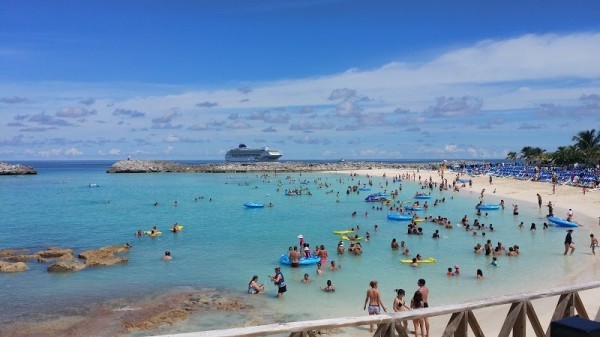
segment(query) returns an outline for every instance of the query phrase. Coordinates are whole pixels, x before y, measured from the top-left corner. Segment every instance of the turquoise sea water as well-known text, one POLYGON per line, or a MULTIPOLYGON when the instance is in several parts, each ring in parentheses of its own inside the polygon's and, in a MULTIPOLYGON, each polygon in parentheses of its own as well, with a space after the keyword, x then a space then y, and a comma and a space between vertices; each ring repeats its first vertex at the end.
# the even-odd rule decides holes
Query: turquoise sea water
MULTIPOLYGON (((48 265, 29 262, 30 271, 0 275, 0 323, 25 318, 32 314, 77 306, 81 304, 127 296, 135 297, 179 287, 214 288, 241 296, 261 308, 264 323, 363 314, 364 293, 370 280, 377 279, 386 305, 391 308, 395 288, 405 288, 408 297, 416 290, 418 278, 425 278, 431 289, 430 304, 437 305, 564 284, 566 277, 580 273, 587 255, 588 233, 577 229, 573 237, 579 248, 576 256, 562 257, 565 228, 541 229, 546 209, 539 210, 535 204, 520 204, 520 216, 513 216, 508 198, 506 210, 488 211, 488 216, 479 218, 482 223, 494 225, 496 232, 475 236, 458 227, 449 230, 423 221, 424 236, 406 235, 407 223, 386 220, 387 210, 373 210, 380 204, 363 202, 369 193, 399 188, 390 178, 374 177, 372 190, 346 195, 346 187, 368 182, 366 176, 351 178, 345 174, 279 174, 262 177, 256 174, 107 174, 108 162, 36 163, 39 174, 34 176, 0 176, 1 224, 0 248, 26 248, 35 251, 54 246, 73 248, 76 252, 127 242, 132 245, 127 265, 93 268, 70 274, 52 274, 45 271, 48 265), (341 270, 316 276, 315 266, 293 269, 282 267, 289 288, 283 300, 275 300, 276 288, 267 282, 280 255, 298 242, 299 233, 313 246, 324 244, 331 258, 343 266, 341 270), (340 238, 331 232, 357 226, 371 233, 371 240, 362 243, 365 254, 336 256, 335 247, 340 238), (486 238, 510 246, 518 243, 523 253, 518 257, 499 256, 500 267, 491 267, 491 258, 471 252, 476 243, 484 244, 486 238), (437 258, 437 263, 413 268, 398 261, 404 256, 389 249, 392 238, 405 241, 411 252, 437 258), (246 294, 247 284, 254 273, 267 283, 267 295, 251 296, 246 294), (133 237, 137 229, 148 230, 155 225, 165 233, 159 237, 133 237), (313 196, 284 196, 285 188, 308 188, 313 196), (273 203, 273 208, 247 209, 242 204, 247 201, 273 203), (462 275, 452 278, 445 277, 446 268, 460 264, 462 275), (326 294, 320 290, 330 278, 336 287, 336 293, 326 294), (167 230, 175 221, 186 227, 175 235, 167 230), (164 250, 170 250, 175 258, 167 263, 161 260, 164 250), (307 271, 316 282, 303 285, 300 280, 307 271), (475 281, 475 270, 483 269, 485 281, 475 281), (442 237, 434 241, 431 236, 436 228, 442 237), (529 231, 530 222, 537 223, 538 231, 529 231), (520 220, 526 224, 524 229, 516 228, 520 220)), ((447 201, 426 211, 425 215, 449 217, 456 225, 465 214, 474 219, 477 200, 481 186, 474 186, 471 191, 432 193, 434 199, 445 197, 447 201)), ((194 318, 167 331, 193 331, 225 327, 237 318, 217 313, 194 318)), ((415 182, 403 181, 399 200, 409 201, 420 188, 415 182)), ((500 198, 488 193, 484 203, 498 203, 500 198)))

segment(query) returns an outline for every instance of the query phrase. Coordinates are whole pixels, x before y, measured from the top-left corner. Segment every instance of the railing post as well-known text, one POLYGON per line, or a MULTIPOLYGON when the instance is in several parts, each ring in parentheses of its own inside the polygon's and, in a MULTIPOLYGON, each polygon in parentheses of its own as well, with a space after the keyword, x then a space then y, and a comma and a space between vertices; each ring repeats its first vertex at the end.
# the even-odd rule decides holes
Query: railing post
POLYGON ((523 304, 517 315, 516 315, 513 327, 513 337, 526 337, 526 310, 525 303, 523 303, 523 304))
POLYGON ((390 336, 389 334, 390 326, 390 324, 388 323, 381 323, 383 324, 378 324, 375 333, 374 332, 373 337, 393 337, 393 329, 390 336))
POLYGON ((476 337, 485 337, 474 315, 471 310, 464 310, 466 311, 457 312, 453 313, 449 321, 443 334, 443 337, 468 337, 468 327, 470 326, 473 332, 476 337))
POLYGON ((543 337, 545 336, 544 331, 542 327, 538 317, 531 302, 530 301, 526 301, 526 307, 527 317, 528 317, 533 329, 536 336, 537 337, 543 337))
POLYGON ((472 311, 468 310, 466 313, 468 316, 467 320, 475 336, 476 337, 484 337, 484 334, 481 328, 472 311))
MULTIPOLYGON (((576 310, 581 317, 585 319, 590 319, 585 308, 578 293, 579 292, 574 291, 560 295, 558 302, 551 320, 551 322, 556 320, 565 318, 570 317, 574 315, 576 310)), ((546 332, 546 336, 549 337, 551 333, 551 325, 550 323, 546 332)))
POLYGON ((399 337, 408 337, 408 333, 405 327, 403 326, 402 321, 395 321, 393 322, 394 326, 394 329, 398 334, 399 337))
MULTIPOLYGON (((508 337, 512 329, 513 334, 519 333, 519 330, 514 328, 519 324, 517 322, 521 320, 520 316, 524 313, 523 309, 524 305, 524 302, 511 303, 512 304, 507 315, 502 327, 498 336, 501 337, 508 337)), ((515 337, 518 335, 514 335, 515 337)))

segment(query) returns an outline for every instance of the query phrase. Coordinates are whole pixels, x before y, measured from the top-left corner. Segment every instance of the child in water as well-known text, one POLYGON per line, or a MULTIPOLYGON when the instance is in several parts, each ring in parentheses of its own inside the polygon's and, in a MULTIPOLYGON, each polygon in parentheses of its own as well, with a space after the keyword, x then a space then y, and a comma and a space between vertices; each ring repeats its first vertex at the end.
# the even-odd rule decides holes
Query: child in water
POLYGON ((327 280, 327 286, 324 288, 322 288, 323 291, 328 292, 333 292, 335 291, 335 287, 332 285, 332 281, 331 280, 327 280))

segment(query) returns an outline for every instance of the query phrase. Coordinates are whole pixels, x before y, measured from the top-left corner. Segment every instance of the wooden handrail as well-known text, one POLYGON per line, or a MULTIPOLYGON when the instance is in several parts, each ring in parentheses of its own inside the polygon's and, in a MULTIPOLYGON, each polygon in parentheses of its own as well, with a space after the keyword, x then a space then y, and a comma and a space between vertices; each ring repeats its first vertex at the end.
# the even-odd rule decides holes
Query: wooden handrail
MULTIPOLYGON (((536 335, 540 335, 540 325, 531 305, 531 300, 561 295, 552 320, 573 315, 573 307, 583 316, 588 318, 577 292, 600 287, 600 280, 586 283, 542 290, 527 293, 498 296, 490 298, 461 303, 378 315, 347 317, 271 324, 247 327, 174 334, 167 335, 173 337, 246 337, 261 336, 288 333, 294 334, 313 330, 359 326, 372 324, 393 326, 394 324, 405 320, 454 314, 447 326, 447 331, 444 335, 458 335, 454 331, 458 328, 466 330, 467 322, 478 329, 478 325, 472 313, 473 310, 508 304, 512 305, 500 335, 513 328, 513 335, 525 336, 523 332, 516 333, 515 323, 522 327, 526 314, 534 326, 536 335)), ((475 335, 484 335, 481 333, 476 331, 475 335)), ((546 336, 550 335, 548 329, 546 336)), ((458 333, 462 336, 466 334, 458 333)))

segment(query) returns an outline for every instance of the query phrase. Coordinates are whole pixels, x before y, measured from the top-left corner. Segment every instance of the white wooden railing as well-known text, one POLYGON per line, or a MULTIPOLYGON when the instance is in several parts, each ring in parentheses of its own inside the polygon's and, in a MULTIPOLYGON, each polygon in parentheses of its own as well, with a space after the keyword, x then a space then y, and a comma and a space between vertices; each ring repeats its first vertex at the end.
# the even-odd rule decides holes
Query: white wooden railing
MULTIPOLYGON (((590 319, 582 302, 578 292, 593 289, 600 287, 600 280, 587 283, 564 287, 555 288, 514 295, 501 296, 457 304, 371 316, 347 317, 273 324, 257 326, 206 331, 167 335, 173 337, 240 337, 265 336, 279 334, 287 334, 291 337, 303 337, 312 336, 319 330, 326 329, 365 326, 376 323, 377 329, 372 336, 377 337, 409 336, 401 324, 402 321, 426 317, 433 317, 452 314, 441 337, 465 337, 469 335, 469 326, 473 336, 480 337, 485 336, 473 312, 478 309, 510 304, 510 308, 498 335, 500 337, 507 337, 512 333, 512 337, 526 337, 528 320, 535 337, 550 337, 550 321, 545 330, 539 320, 531 301, 538 299, 559 296, 551 321, 573 316, 577 313, 581 318, 590 319)), ((600 319, 600 310, 594 320, 600 319)))

